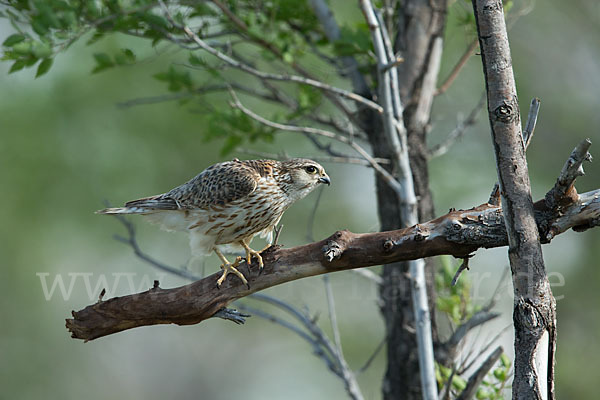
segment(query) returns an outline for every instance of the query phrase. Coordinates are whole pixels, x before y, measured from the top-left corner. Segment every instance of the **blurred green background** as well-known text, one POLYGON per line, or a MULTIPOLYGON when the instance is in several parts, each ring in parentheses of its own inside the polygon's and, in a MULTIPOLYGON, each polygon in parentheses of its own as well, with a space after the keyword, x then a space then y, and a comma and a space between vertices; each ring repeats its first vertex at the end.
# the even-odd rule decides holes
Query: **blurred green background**
MULTIPOLYGON (((222 143, 201 141, 208 117, 193 106, 181 107, 175 102, 121 109, 117 103, 134 98, 165 93, 165 86, 150 77, 167 66, 173 49, 157 55, 145 43, 118 36, 103 40, 92 49, 79 43, 56 59, 52 71, 36 80, 32 69, 8 75, 9 64, 0 64, 0 182, 2 186, 0 214, 0 298, 0 399, 65 398, 112 398, 183 399, 346 398, 342 384, 300 338, 279 326, 254 316, 242 327, 216 318, 190 327, 160 326, 134 329, 85 344, 69 337, 63 319, 94 301, 104 286, 112 297, 148 289, 155 278, 165 287, 178 286, 186 282, 152 269, 133 256, 131 249, 111 238, 124 230, 115 219, 94 215, 106 199, 113 204, 169 190, 222 158, 219 154, 222 143), (141 55, 139 64, 92 75, 92 55, 98 48, 119 49, 125 43, 141 55), (57 285, 51 296, 44 292, 43 281, 49 291, 57 277, 63 280, 66 297, 57 285)), ((535 200, 549 189, 574 146, 585 137, 593 139, 592 154, 600 154, 596 147, 600 142, 600 4, 593 0, 568 2, 537 2, 532 11, 517 21, 509 33, 522 113, 526 113, 533 95, 543 100, 535 136, 527 154, 535 200)), ((558 347, 556 387, 559 398, 591 398, 595 395, 600 364, 599 259, 600 229, 579 233, 568 232, 544 247, 544 255, 558 301, 558 347)), ((478 123, 447 154, 431 161, 431 183, 439 216, 451 207, 468 208, 486 201, 496 176, 487 122, 482 111, 478 123)), ((314 227, 314 237, 320 240, 339 228, 362 232, 378 230, 371 170, 356 166, 325 164, 334 184, 323 192, 314 227)), ((383 338, 384 331, 377 304, 377 287, 351 271, 331 275, 346 358, 352 368, 360 368, 383 338)), ((474 56, 449 92, 435 100, 430 143, 439 143, 455 125, 459 114, 467 115, 483 91, 480 59, 474 56)), ((173 266, 186 265, 189 253, 187 238, 181 234, 167 234, 134 218, 142 248, 173 266)), ((478 252, 466 277, 472 280, 475 300, 483 304, 499 282, 508 264, 505 248, 478 252)), ((330 332, 322 278, 316 277, 283 285, 266 292, 318 314, 321 327, 330 332)), ((281 243, 289 247, 307 242, 307 220, 318 196, 314 194, 291 208, 284 216, 281 243)), ((308 142, 290 133, 277 133, 274 144, 255 143, 247 148, 306 157, 317 154, 308 142)), ((511 322, 512 289, 509 279, 505 279, 498 309, 504 317, 474 335, 467 348, 479 346, 511 322)), ((461 27, 449 19, 441 77, 445 77, 466 46, 461 27)), ((358 380, 368 399, 380 399, 380 385, 385 366, 384 351, 358 380)), ((599 164, 588 164, 576 187, 582 192, 599 188, 599 164)), ((511 329, 501 337, 507 353, 513 354, 511 329)), ((216 272, 218 261, 212 257, 205 263, 206 273, 216 272)), ((0 41, 11 33, 11 28, 0 20, 0 41)), ((226 157, 250 158, 237 153, 226 157)))

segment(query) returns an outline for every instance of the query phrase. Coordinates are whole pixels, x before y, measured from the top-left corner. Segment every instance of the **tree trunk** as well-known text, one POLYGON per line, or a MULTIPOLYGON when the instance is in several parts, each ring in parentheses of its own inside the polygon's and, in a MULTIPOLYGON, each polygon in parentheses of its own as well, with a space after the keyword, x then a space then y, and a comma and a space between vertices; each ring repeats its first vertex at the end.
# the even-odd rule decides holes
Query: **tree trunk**
POLYGON ((488 109, 502 199, 502 206, 509 242, 509 257, 513 280, 514 294, 515 366, 513 386, 513 399, 554 399, 554 357, 556 342, 556 318, 555 303, 546 274, 539 235, 535 220, 524 143, 522 136, 520 115, 502 4, 502 0, 473 0, 488 97, 488 109))
MULTIPOLYGON (((411 166, 418 203, 419 220, 429 220, 435 215, 429 184, 426 139, 433 96, 435 90, 442 48, 442 38, 445 20, 446 1, 409 0, 403 4, 397 17, 397 31, 394 48, 405 60, 399 67, 399 78, 400 92, 404 107, 404 121, 406 126, 411 166)), ((385 321, 388 342, 387 351, 388 364, 382 390, 384 399, 422 399, 416 337, 414 331, 414 318, 407 263, 384 265, 383 282, 380 292, 382 314, 385 321)), ((386 182, 376 175, 378 211, 382 231, 403 227, 396 195, 386 182)), ((381 128, 380 117, 369 113, 370 141, 375 156, 391 158, 390 146, 380 134, 381 128)), ((429 297, 430 310, 434 309, 435 292, 433 274, 433 263, 426 259, 427 290, 429 297)), ((435 321, 432 320, 433 337, 435 341, 435 321)))

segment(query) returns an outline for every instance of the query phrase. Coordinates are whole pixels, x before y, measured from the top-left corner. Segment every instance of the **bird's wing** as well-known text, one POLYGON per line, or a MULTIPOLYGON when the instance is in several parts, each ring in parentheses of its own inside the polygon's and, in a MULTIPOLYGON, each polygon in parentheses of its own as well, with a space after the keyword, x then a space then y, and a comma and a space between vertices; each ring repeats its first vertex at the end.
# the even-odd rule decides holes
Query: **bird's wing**
POLYGON ((259 180, 261 176, 255 168, 243 162, 237 161, 232 161, 213 165, 186 183, 161 196, 162 199, 173 201, 177 208, 189 209, 198 208, 207 208, 211 206, 224 206, 233 201, 244 198, 253 192, 256 188, 259 180))

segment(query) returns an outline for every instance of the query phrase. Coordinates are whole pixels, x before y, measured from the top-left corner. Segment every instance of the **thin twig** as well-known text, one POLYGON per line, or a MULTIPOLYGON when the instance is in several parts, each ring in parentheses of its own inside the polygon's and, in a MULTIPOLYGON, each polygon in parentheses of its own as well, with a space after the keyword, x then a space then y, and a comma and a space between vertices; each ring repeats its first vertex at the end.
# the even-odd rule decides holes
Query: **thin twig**
POLYGON ((464 258, 461 264, 457 270, 451 282, 451 286, 455 286, 461 273, 466 269, 468 270, 469 268, 469 260, 471 256, 468 256, 464 258))
POLYGON ((126 238, 119 235, 114 236, 115 239, 130 246, 133 250, 136 256, 142 260, 158 269, 177 276, 193 281, 201 279, 202 278, 191 273, 186 270, 178 269, 158 261, 148 255, 141 250, 137 241, 135 229, 132 223, 127 220, 123 215, 114 214, 114 217, 126 228, 128 235, 126 238))
POLYGON ((317 339, 295 325, 283 319, 259 309, 242 304, 237 307, 243 310, 279 325, 293 332, 309 343, 312 346, 314 354, 323 360, 330 371, 334 373, 336 376, 341 377, 339 369, 330 355, 323 351, 323 346, 317 339))
MULTIPOLYGON (((340 39, 341 35, 340 29, 330 9, 325 0, 309 0, 310 5, 314 11, 322 26, 325 34, 329 42, 333 43, 340 39)), ((358 64, 354 57, 348 56, 344 56, 340 58, 345 70, 344 73, 349 76, 355 92, 365 94, 370 94, 370 89, 364 77, 359 70, 358 64)))
POLYGON ((479 101, 469 114, 466 119, 459 121, 457 125, 448 135, 445 141, 431 148, 429 152, 429 158, 435 158, 447 153, 451 146, 457 142, 464 134, 468 128, 472 126, 476 123, 478 114, 485 105, 486 99, 486 94, 483 93, 479 101))
POLYGON ((330 280, 328 275, 324 275, 323 278, 326 294, 328 309, 329 317, 333 333, 334 341, 339 355, 341 358, 343 353, 341 343, 341 338, 337 321, 337 317, 335 309, 335 304, 330 280))
POLYGON ((280 101, 278 99, 265 93, 261 93, 252 88, 236 83, 230 83, 228 84, 214 84, 203 86, 187 92, 165 94, 161 95, 136 98, 117 103, 117 107, 122 109, 143 105, 147 105, 179 100, 189 98, 198 95, 208 94, 214 92, 227 91, 229 87, 233 87, 238 91, 260 98, 271 101, 280 101))
POLYGON ((500 330, 494 337, 489 340, 486 340, 486 344, 473 359, 470 363, 466 363, 467 357, 459 369, 459 373, 462 374, 467 371, 476 363, 478 359, 488 351, 502 336, 513 328, 511 323, 500 330))
POLYGON ((375 273, 368 269, 362 268, 358 269, 353 269, 352 272, 357 274, 367 279, 372 281, 378 285, 381 285, 383 282, 383 278, 379 275, 375 273))
MULTIPOLYGON (((353 157, 341 155, 327 157, 311 156, 311 159, 320 163, 331 163, 350 164, 359 165, 367 167, 373 167, 367 161, 361 158, 353 157)), ((270 159, 276 159, 280 160, 287 158, 280 154, 264 152, 245 148, 236 148, 235 151, 239 153, 270 159)), ((389 164, 391 160, 384 158, 373 158, 378 164, 389 164)))
POLYGON ((448 379, 445 383, 441 395, 440 393, 440 398, 444 400, 450 400, 450 396, 451 392, 453 379, 457 372, 456 366, 454 364, 452 367, 451 373, 448 379))
POLYGON ((367 151, 355 142, 346 137, 336 133, 318 128, 308 127, 303 127, 292 125, 278 123, 267 119, 257 114, 243 105, 238 98, 234 91, 231 91, 233 99, 231 106, 240 110, 245 114, 265 125, 276 129, 317 135, 337 140, 350 146, 358 153, 369 162, 369 163, 395 191, 399 192, 403 190, 397 180, 387 171, 380 166, 367 151))
POLYGON ((387 341, 387 338, 383 338, 385 339, 382 339, 373 352, 366 361, 361 368, 360 368, 355 372, 355 376, 363 373, 368 369, 379 353, 384 347, 387 341))
MULTIPOLYGON (((352 92, 333 86, 317 80, 296 75, 283 75, 264 72, 253 68, 236 60, 224 53, 211 46, 194 33, 188 26, 183 26, 175 22, 163 1, 158 0, 169 22, 175 27, 182 30, 190 40, 197 44, 201 48, 216 57, 230 66, 241 70, 262 79, 293 82, 303 84, 327 91, 362 104, 380 113, 383 113, 383 108, 376 103, 352 92)), ((169 39, 176 41, 181 41, 167 33, 165 33, 169 39)))
POLYGON ((487 374, 491 369, 503 353, 503 349, 502 346, 498 346, 488 357, 485 361, 469 379, 466 387, 457 398, 457 400, 465 400, 472 399, 476 393, 481 383, 487 374))
POLYGON ((440 95, 446 92, 452 84, 468 61, 473 54, 479 43, 477 39, 474 39, 469 45, 448 76, 435 92, 434 96, 440 95))
POLYGON ((323 192, 324 187, 321 187, 318 191, 317 197, 316 199, 309 218, 308 219, 306 236, 309 242, 313 242, 314 240, 313 227, 314 229, 314 223, 316 216, 317 211, 323 192))
POLYGON ((465 337, 469 331, 493 319, 497 318, 501 314, 494 312, 490 312, 486 310, 483 310, 476 313, 468 320, 464 323, 460 325, 444 345, 451 349, 455 349, 458 345, 465 337))
POLYGON ((540 107, 541 102, 539 98, 533 98, 530 105, 527 121, 525 127, 523 131, 523 138, 525 145, 526 150, 530 143, 533 136, 536 125, 540 107))

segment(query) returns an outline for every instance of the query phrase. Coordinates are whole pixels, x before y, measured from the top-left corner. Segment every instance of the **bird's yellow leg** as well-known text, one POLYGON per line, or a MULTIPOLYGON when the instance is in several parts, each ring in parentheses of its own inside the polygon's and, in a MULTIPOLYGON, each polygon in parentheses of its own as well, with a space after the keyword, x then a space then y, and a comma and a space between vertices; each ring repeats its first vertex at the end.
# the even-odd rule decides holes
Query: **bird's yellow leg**
POLYGON ((260 254, 263 251, 267 249, 270 245, 268 246, 264 249, 260 251, 256 251, 250 248, 248 244, 244 241, 239 241, 240 245, 245 249, 247 263, 250 264, 251 262, 251 257, 253 256, 257 258, 259 265, 259 269, 262 269, 264 266, 263 260, 260 254))
POLYGON ((218 257, 222 260, 223 264, 221 265, 221 269, 223 269, 223 273, 217 281, 217 286, 220 287, 225 280, 227 275, 231 272, 239 277, 245 285, 249 286, 248 282, 244 275, 235 268, 238 266, 241 260, 241 257, 237 257, 233 264, 229 262, 223 254, 216 248, 214 250, 218 257))

